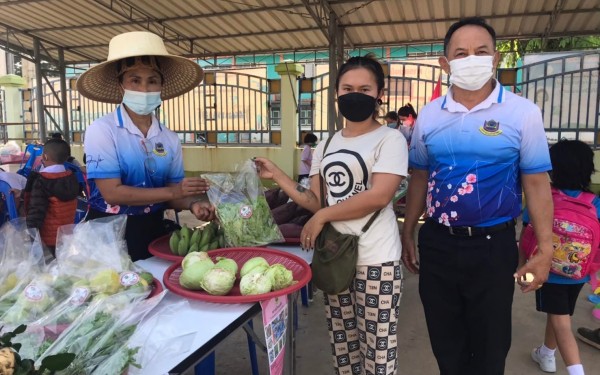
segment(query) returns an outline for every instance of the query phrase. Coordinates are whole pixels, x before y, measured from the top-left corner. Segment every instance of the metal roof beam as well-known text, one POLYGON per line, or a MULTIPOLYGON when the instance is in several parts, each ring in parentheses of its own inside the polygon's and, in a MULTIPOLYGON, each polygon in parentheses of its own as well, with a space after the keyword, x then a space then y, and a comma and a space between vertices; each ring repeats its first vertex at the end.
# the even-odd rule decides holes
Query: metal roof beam
POLYGON ((302 0, 302 2, 312 18, 315 22, 329 43, 331 43, 329 34, 328 29, 327 19, 322 16, 324 9, 321 3, 317 3, 315 7, 311 4, 310 5, 308 0, 302 0))
MULTIPOLYGON (((225 57, 255 55, 279 53, 286 53, 314 51, 327 51, 329 47, 327 44, 322 46, 313 48, 292 50, 273 49, 257 50, 247 53, 236 51, 218 51, 218 57, 225 57)), ((411 41, 398 41, 383 43, 385 42, 359 44, 355 44, 353 49, 355 50, 363 48, 386 47, 401 47, 406 45, 415 46, 442 42, 442 39, 425 39, 427 40, 411 41)), ((539 38, 540 34, 527 34, 523 35, 511 35, 499 36, 497 40, 530 39, 533 38, 539 38)), ((561 36, 579 36, 596 34, 593 32, 573 32, 569 33, 561 33, 561 36)), ((205 55, 195 54, 187 57, 191 57, 200 59, 205 58, 211 58, 215 55, 205 55)))
MULTIPOLYGON (((204 37, 189 38, 194 42, 210 40, 219 40, 223 39, 240 38, 252 36, 258 36, 267 35, 299 33, 309 31, 316 31, 320 29, 317 27, 309 27, 305 28, 300 28, 288 30, 269 31, 265 31, 248 33, 232 34, 228 35, 215 35, 204 37)), ((71 49, 86 48, 91 48, 104 47, 108 45, 107 43, 99 43, 101 44, 77 45, 67 46, 71 49)), ((167 42, 173 42, 176 40, 164 39, 166 43, 167 42)), ((208 53, 209 57, 215 54, 213 53, 208 53)))
MULTIPOLYGON (((320 51, 328 51, 329 45, 324 45, 311 48, 301 49, 275 49, 255 50, 251 52, 229 51, 220 51, 215 54, 204 54, 198 53, 185 55, 183 56, 201 59, 206 58, 212 58, 215 56, 224 57, 241 56, 258 55, 278 53, 286 53, 320 51)), ((425 39, 416 41, 405 41, 383 42, 363 44, 355 44, 352 49, 379 47, 400 47, 408 45, 415 46, 442 42, 442 39, 425 39)), ((496 40, 506 40, 540 38, 540 34, 522 34, 520 35, 506 35, 498 36, 496 40)), ((561 33, 561 36, 583 36, 597 34, 592 31, 584 31, 582 32, 577 32, 561 33)), ((97 45, 79 46, 69 47, 74 49, 79 48, 90 48, 106 46, 106 44, 99 44, 97 45)), ((70 61, 69 64, 82 63, 89 63, 91 60, 82 60, 78 61, 70 61)), ((312 30, 319 30, 316 27, 312 30)), ((215 36, 214 38, 220 38, 215 36)))
MULTIPOLYGON (((35 38, 39 39, 39 41, 57 48, 62 46, 55 43, 45 39, 3 23, 0 21, 0 26, 6 29, 7 31, 0 40, 0 45, 3 45, 7 48, 12 48, 17 51, 22 51, 19 55, 33 62, 34 58, 34 50, 26 47, 19 41, 15 33, 21 34, 33 39, 35 38), (14 35, 16 40, 18 41, 20 45, 16 45, 10 42, 9 37, 10 34, 14 35), (26 56, 21 54, 26 51, 26 56)), ((94 60, 92 57, 84 53, 76 51, 68 51, 85 58, 94 60)), ((57 61, 57 58, 49 55, 48 56, 44 55, 44 59, 52 61, 57 61)), ((45 48, 46 51, 50 50, 55 48, 45 48)))
POLYGON ((550 20, 546 26, 545 30, 541 37, 541 43, 542 49, 545 49, 547 44, 548 39, 554 28, 556 24, 556 21, 559 15, 564 9, 564 0, 557 0, 554 8, 550 17, 550 20))
MULTIPOLYGON (((346 41, 350 48, 354 48, 354 45, 350 37, 343 26, 341 19, 335 12, 332 7, 333 2, 326 0, 321 0, 321 2, 330 15, 332 14, 335 15, 336 20, 337 24, 336 32, 340 32, 340 29, 343 34, 342 41, 346 41)), ((366 5, 371 4, 362 2, 358 8, 364 7, 366 5)))
MULTIPOLYGON (((377 22, 372 22, 356 24, 340 24, 341 27, 348 28, 354 28, 366 26, 370 27, 373 26, 406 25, 410 25, 422 23, 422 20, 393 20, 395 21, 377 22)), ((543 16, 552 16, 552 12, 528 12, 526 13, 518 13, 495 15, 480 15, 487 21, 497 19, 513 18, 518 17, 543 16)), ((590 12, 600 12, 600 7, 594 7, 596 8, 591 8, 575 10, 563 10, 560 14, 587 14, 590 12)), ((451 18, 439 18, 427 20, 427 23, 455 22, 460 20, 460 17, 453 17, 451 18)))
MULTIPOLYGON (((146 18, 135 19, 133 18, 126 21, 101 24, 50 27, 48 28, 26 29, 21 31, 28 33, 35 33, 51 31, 72 30, 76 30, 92 28, 102 28, 118 26, 125 26, 133 24, 142 25, 152 22, 163 24, 167 22, 189 19, 196 19, 225 16, 233 14, 256 12, 260 10, 250 9, 237 12, 224 12, 205 15, 184 16, 171 18, 151 19, 146 18)), ((421 23, 421 20, 396 20, 394 21, 358 24, 348 24, 340 23, 340 27, 347 28, 378 25, 384 26, 389 25, 409 25, 421 23)), ((543 11, 538 12, 518 13, 512 14, 490 15, 481 15, 484 19, 488 20, 530 16, 552 16, 554 12, 543 11)), ((561 10, 560 14, 579 14, 600 11, 600 6, 594 8, 561 10)), ((443 22, 457 22, 460 18, 456 17, 454 18, 447 18, 426 20, 428 23, 443 22)), ((278 10, 286 8, 297 7, 298 5, 289 6, 269 7, 261 8, 261 11, 278 10)), ((359 0, 340 0, 329 3, 333 5, 346 2, 355 2, 359 0)), ((345 40, 350 41, 348 34, 346 32, 345 40)), ((316 5, 313 1, 310 5, 316 5)))
MULTIPOLYGON (((92 24, 68 26, 59 26, 31 29, 25 30, 29 32, 41 32, 67 30, 75 30, 91 28, 100 28, 131 25, 131 23, 138 24, 143 24, 150 21, 162 24, 175 21, 200 19, 220 17, 224 17, 234 15, 275 11, 286 11, 303 7, 303 4, 291 4, 289 5, 264 6, 232 11, 219 12, 207 14, 202 14, 162 18, 153 18, 143 17, 139 19, 132 18, 126 21, 118 22, 112 22, 100 24, 92 24)), ((332 5, 339 5, 355 3, 365 1, 363 0, 336 0, 328 2, 332 5)), ((309 2, 309 5, 319 5, 319 2, 309 2)))
POLYGON ((15 5, 21 5, 29 3, 34 3, 45 2, 49 0, 11 0, 13 1, 8 1, 0 2, 0 7, 9 7, 15 5))
MULTIPOLYGON (((148 14, 123 0, 93 0, 98 4, 108 9, 122 18, 130 22, 139 22, 141 17, 134 17, 134 13, 137 13, 147 20, 147 25, 143 27, 147 29, 147 30, 158 34, 165 40, 190 54, 195 53, 194 48, 195 48, 194 41, 190 39, 173 28, 164 24, 148 14), (176 38, 172 38, 173 34, 176 38)), ((205 53, 211 53, 210 51, 203 49, 205 53)))

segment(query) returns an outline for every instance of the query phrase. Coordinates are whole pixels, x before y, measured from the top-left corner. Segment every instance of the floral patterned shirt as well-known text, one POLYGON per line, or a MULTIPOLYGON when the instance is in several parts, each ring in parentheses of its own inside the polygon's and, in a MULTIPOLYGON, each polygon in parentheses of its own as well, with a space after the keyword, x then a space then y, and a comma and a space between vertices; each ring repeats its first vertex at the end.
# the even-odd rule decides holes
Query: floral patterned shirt
POLYGON ((540 110, 535 104, 508 91, 496 82, 496 86, 488 98, 470 110, 453 100, 451 90, 446 95, 435 100, 423 108, 417 120, 410 147, 409 158, 411 168, 429 170, 429 177, 426 201, 428 215, 446 226, 491 226, 519 216, 521 212, 521 174, 532 174, 545 172, 551 169, 548 147, 540 110))

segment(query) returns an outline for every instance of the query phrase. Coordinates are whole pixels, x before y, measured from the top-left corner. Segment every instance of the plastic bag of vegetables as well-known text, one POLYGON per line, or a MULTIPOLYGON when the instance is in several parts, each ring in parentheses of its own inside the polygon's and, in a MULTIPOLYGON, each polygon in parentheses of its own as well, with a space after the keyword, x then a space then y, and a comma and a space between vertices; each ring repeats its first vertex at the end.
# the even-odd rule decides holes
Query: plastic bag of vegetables
POLYGON ((24 218, 20 218, 11 221, 4 224, 0 230, 0 316, 4 315, 15 303, 19 296, 31 281, 35 275, 41 272, 44 265, 43 250, 40 238, 37 229, 28 229, 24 218))
POLYGON ((131 364, 135 364, 135 357, 140 347, 132 347, 128 345, 129 340, 142 320, 163 298, 166 291, 152 298, 144 301, 137 300, 131 301, 130 297, 119 293, 94 302, 53 342, 49 346, 36 362, 36 366, 40 364, 42 359, 50 355, 63 352, 75 353, 76 357, 69 367, 60 373, 63 375, 116 374, 122 374, 131 364))
POLYGON ((202 177, 208 180, 211 186, 207 194, 210 201, 216 208, 216 213, 223 229, 227 246, 234 247, 257 246, 277 242, 283 242, 284 238, 274 220, 264 194, 264 189, 258 176, 254 162, 248 159, 236 173, 213 173, 203 174, 202 177))

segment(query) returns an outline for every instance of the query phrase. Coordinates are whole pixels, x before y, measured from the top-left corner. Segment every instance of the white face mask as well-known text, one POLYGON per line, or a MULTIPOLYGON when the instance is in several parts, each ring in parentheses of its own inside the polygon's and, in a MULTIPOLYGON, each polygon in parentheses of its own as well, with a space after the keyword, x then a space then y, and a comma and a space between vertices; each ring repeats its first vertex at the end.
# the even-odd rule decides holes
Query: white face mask
POLYGON ((123 104, 124 104, 135 113, 139 115, 147 115, 157 108, 161 103, 161 92, 141 92, 124 89, 123 104))
POLYGON ((450 83, 455 85, 465 90, 471 91, 475 91, 480 89, 489 81, 493 74, 493 56, 480 56, 470 55, 465 58, 456 59, 449 61, 450 69, 450 83))

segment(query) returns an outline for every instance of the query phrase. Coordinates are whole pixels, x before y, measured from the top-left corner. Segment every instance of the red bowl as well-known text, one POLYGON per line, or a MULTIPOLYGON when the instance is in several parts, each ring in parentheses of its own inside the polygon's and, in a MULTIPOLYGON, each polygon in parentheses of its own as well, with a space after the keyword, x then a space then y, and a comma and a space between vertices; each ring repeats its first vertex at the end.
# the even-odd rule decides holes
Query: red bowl
POLYGON ((163 236, 156 239, 150 243, 148 247, 148 251, 156 257, 176 262, 181 262, 184 257, 182 256, 176 255, 172 253, 169 246, 169 242, 171 234, 168 234, 163 236))
POLYGON ((239 270, 248 259, 255 257, 260 256, 266 259, 269 264, 281 263, 288 269, 292 271, 294 279, 296 283, 286 288, 279 290, 257 295, 241 295, 239 287, 239 274, 233 288, 226 296, 215 296, 203 291, 190 290, 181 286, 179 282, 179 277, 182 271, 181 262, 171 265, 165 272, 163 278, 163 282, 166 287, 173 292, 187 298, 209 302, 224 303, 252 303, 273 298, 279 296, 287 295, 300 289, 308 283, 312 276, 310 266, 302 259, 292 254, 279 250, 269 248, 253 247, 244 247, 240 248, 232 248, 211 250, 206 253, 215 261, 216 257, 225 257, 236 260, 239 270))

